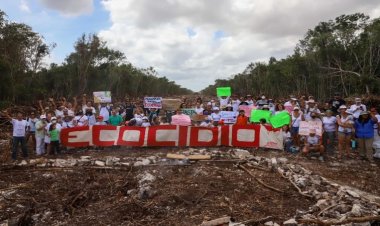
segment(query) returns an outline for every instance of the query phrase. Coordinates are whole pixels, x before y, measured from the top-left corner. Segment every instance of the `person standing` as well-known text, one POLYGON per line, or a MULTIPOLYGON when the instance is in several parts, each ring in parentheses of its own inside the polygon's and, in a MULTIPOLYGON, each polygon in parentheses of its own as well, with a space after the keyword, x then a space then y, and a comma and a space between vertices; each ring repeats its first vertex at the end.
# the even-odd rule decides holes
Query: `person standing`
POLYGON ((326 117, 325 115, 322 119, 324 133, 323 134, 323 144, 327 151, 333 154, 334 150, 334 146, 335 136, 337 128, 337 121, 336 117, 333 116, 333 111, 329 110, 326 111, 326 117))
POLYGON ((338 113, 338 111, 340 107, 341 106, 346 104, 346 101, 343 99, 341 97, 339 92, 336 92, 334 95, 333 100, 332 98, 329 102, 330 107, 331 105, 331 109, 336 116, 338 113))
POLYGON ((13 139, 12 156, 12 160, 15 161, 17 160, 17 151, 20 143, 24 159, 28 159, 28 152, 26 142, 26 137, 25 137, 28 124, 28 123, 24 118, 23 120, 23 115, 20 111, 15 118, 10 117, 12 116, 7 115, 9 120, 10 119, 13 126, 13 139))
POLYGON ((366 105, 362 104, 362 103, 360 98, 355 98, 355 104, 351 105, 349 110, 353 113, 353 117, 356 119, 358 119, 362 111, 363 112, 367 111, 366 105))
POLYGON ((36 117, 34 112, 32 112, 27 120, 28 124, 27 131, 26 139, 26 143, 28 143, 30 137, 32 139, 33 147, 36 147, 36 141, 35 134, 36 130, 35 125, 38 120, 36 117))
POLYGON ((377 119, 374 113, 370 113, 366 111, 362 111, 364 112, 361 112, 359 118, 355 120, 355 124, 354 125, 355 129, 355 133, 358 141, 359 147, 360 157, 361 155, 362 159, 367 160, 371 162, 373 162, 373 152, 372 147, 374 136, 374 131, 373 126, 377 123, 377 119))
POLYGON ((352 135, 354 120, 353 122, 353 117, 347 113, 347 108, 344 104, 339 107, 340 115, 336 116, 338 125, 338 149, 339 151, 338 155, 338 159, 341 160, 342 156, 345 154, 347 158, 350 158, 350 143, 352 135))
POLYGON ((35 135, 36 139, 36 155, 39 156, 45 154, 45 128, 47 125, 46 117, 45 115, 41 115, 40 118, 40 120, 36 122, 36 131, 35 135))

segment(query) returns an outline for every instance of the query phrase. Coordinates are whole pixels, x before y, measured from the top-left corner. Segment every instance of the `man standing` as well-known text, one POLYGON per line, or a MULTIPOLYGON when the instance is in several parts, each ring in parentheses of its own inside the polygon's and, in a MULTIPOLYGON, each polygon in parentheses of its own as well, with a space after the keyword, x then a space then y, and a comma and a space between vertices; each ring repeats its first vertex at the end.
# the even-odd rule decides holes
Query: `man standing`
POLYGON ((359 98, 355 98, 355 104, 351 105, 349 110, 353 113, 353 117, 356 119, 358 119, 361 113, 362 112, 366 112, 367 110, 366 105, 362 104, 361 99, 359 98))
POLYGON ((26 134, 26 129, 28 125, 27 121, 23 119, 23 115, 20 111, 17 115, 16 119, 12 118, 8 115, 8 117, 11 121, 13 126, 13 143, 12 154, 12 158, 14 161, 17 160, 17 151, 19 144, 21 145, 23 156, 26 160, 28 157, 28 151, 27 149, 25 136, 26 134))
POLYGON ((45 128, 47 125, 46 117, 45 115, 41 115, 39 121, 37 121, 36 126, 36 131, 35 135, 36 139, 36 155, 39 156, 45 154, 45 141, 44 143, 45 135, 45 128))

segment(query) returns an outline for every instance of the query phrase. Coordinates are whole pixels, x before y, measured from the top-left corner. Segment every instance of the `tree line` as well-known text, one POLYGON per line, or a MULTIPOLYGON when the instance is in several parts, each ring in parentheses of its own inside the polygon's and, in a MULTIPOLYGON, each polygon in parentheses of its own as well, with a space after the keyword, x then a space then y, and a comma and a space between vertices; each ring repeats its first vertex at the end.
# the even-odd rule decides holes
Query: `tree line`
POLYGON ((44 64, 44 58, 48 56, 57 44, 47 44, 42 35, 36 32, 29 26, 23 23, 8 21, 6 13, 0 10, 0 74, 1 78, 0 87, 0 106, 12 103, 24 103, 49 97, 72 97, 95 91, 111 91, 114 97, 122 98, 126 96, 135 97, 147 95, 164 96, 189 94, 193 91, 182 87, 164 77, 160 77, 153 67, 143 68, 137 68, 127 61, 126 57, 122 52, 108 48, 106 42, 102 40, 95 34, 83 34, 74 44, 74 52, 70 53, 60 65, 53 63, 47 67, 44 64))
POLYGON ((283 97, 290 94, 297 95, 312 95, 320 99, 325 99, 332 96, 334 92, 340 91, 343 96, 348 96, 366 94, 378 94, 380 90, 380 70, 379 66, 380 60, 380 18, 373 19, 361 13, 356 13, 349 15, 342 15, 326 22, 321 22, 313 29, 308 30, 304 37, 296 46, 292 55, 280 60, 271 57, 268 62, 260 62, 250 63, 243 72, 237 74, 228 79, 217 79, 214 84, 209 86, 201 92, 206 95, 215 95, 215 88, 223 86, 230 86, 234 93, 243 95, 248 94, 265 94, 272 97, 283 97))

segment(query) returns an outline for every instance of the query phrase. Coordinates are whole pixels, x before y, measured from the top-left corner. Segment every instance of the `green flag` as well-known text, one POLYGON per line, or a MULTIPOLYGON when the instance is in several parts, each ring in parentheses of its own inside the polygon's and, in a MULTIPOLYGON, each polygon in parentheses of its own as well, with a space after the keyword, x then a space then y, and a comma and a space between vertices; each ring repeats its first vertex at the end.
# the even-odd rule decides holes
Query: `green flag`
POLYGON ((269 123, 271 114, 271 112, 266 110, 252 110, 251 113, 250 121, 252 122, 256 122, 256 123, 260 122, 260 119, 265 119, 267 123, 269 123))
POLYGON ((231 87, 220 87, 218 88, 217 89, 217 95, 218 97, 225 96, 231 96, 231 87))
POLYGON ((289 113, 285 111, 283 112, 281 112, 275 115, 270 118, 270 122, 274 128, 279 128, 285 125, 287 125, 289 124, 291 119, 289 113))

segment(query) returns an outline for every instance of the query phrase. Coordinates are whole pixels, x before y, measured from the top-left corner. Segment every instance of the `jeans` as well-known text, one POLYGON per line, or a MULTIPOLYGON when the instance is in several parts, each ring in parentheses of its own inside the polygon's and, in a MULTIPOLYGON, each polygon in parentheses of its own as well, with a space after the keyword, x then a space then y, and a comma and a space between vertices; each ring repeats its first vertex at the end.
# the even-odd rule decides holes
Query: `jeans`
POLYGON ((17 158, 17 153, 19 142, 21 145, 23 156, 24 158, 28 158, 28 153, 26 144, 26 140, 25 137, 15 137, 14 135, 13 140, 12 157, 13 160, 16 160, 17 158))
POLYGON ((326 151, 330 152, 332 153, 334 149, 335 135, 335 131, 330 132, 326 132, 326 130, 323 134, 323 144, 326 149, 326 151))
POLYGON ((59 141, 51 141, 51 152, 50 154, 58 154, 62 153, 60 151, 60 145, 59 141))

